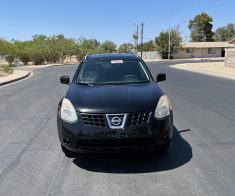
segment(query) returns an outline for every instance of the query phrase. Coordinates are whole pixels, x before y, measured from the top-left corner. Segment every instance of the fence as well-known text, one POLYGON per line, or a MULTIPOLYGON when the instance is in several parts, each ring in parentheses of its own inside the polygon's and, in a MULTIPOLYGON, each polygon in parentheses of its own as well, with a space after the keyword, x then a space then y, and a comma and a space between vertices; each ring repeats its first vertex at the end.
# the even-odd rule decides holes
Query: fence
POLYGON ((225 66, 235 67, 235 48, 228 48, 227 50, 226 48, 225 61, 225 66))
MULTIPOLYGON (((143 52, 142 58, 146 60, 160 60, 161 58, 160 54, 156 51, 146 51, 148 52, 143 52)), ((138 51, 138 55, 141 56, 141 53, 139 52, 138 51)))

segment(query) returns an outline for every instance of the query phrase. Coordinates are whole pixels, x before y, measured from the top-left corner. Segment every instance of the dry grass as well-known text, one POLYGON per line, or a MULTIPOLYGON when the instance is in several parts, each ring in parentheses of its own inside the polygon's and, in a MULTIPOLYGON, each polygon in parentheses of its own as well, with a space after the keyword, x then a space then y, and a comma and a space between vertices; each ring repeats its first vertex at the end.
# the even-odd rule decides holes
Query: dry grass
POLYGON ((12 68, 8 66, 4 66, 0 67, 0 78, 2 76, 6 76, 12 74, 14 72, 13 68, 12 68))
POLYGON ((201 63, 189 63, 182 66, 185 66, 189 68, 205 71, 217 72, 224 73, 229 73, 234 72, 235 74, 235 67, 230 67, 224 66, 224 62, 205 62, 201 63))

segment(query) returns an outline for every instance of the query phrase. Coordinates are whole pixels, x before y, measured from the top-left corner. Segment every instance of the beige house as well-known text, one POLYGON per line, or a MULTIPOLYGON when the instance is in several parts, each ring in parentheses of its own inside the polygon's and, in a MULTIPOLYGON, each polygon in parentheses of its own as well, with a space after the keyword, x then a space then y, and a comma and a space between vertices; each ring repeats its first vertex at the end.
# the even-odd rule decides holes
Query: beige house
POLYGON ((182 43, 181 42, 180 47, 176 53, 173 53, 173 57, 174 59, 191 58, 205 58, 220 57, 224 57, 225 55, 225 49, 228 48, 234 48, 235 46, 235 44, 230 43, 226 42, 190 42, 186 43, 182 43))

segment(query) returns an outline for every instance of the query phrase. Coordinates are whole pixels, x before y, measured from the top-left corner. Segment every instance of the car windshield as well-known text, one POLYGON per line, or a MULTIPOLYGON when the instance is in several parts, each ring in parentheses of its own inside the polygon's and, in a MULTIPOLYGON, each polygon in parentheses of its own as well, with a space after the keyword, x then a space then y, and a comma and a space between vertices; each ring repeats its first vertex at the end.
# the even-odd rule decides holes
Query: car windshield
POLYGON ((78 84, 102 84, 106 85, 111 84, 117 85, 119 84, 123 84, 142 83, 149 82, 149 77, 145 68, 141 62, 142 61, 118 60, 110 60, 108 61, 90 61, 84 62, 81 66, 81 68, 78 74, 77 81, 78 84))

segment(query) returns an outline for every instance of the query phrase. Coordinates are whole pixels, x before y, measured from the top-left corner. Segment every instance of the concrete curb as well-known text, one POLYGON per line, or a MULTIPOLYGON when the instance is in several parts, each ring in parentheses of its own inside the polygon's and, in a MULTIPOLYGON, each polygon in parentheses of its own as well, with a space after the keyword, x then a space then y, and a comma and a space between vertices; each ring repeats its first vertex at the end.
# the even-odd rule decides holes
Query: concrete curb
POLYGON ((26 72, 26 73, 22 75, 19 77, 18 77, 11 79, 1 82, 0 81, 0 86, 2 86, 12 83, 22 80, 30 76, 33 71, 37 69, 39 69, 51 67, 57 66, 70 65, 78 65, 76 64, 50 64, 46 65, 38 65, 34 66, 36 65, 28 66, 23 66, 15 69, 15 71, 21 71, 26 72), (29 68, 29 70, 25 70, 25 68, 29 68), (23 69, 23 70, 21 69, 22 67, 23 69))
POLYGON ((15 82, 26 78, 30 76, 30 72, 29 72, 23 76, 21 76, 21 77, 10 80, 3 82, 0 83, 0 86, 2 86, 15 82))
POLYGON ((65 64, 67 63, 59 64, 61 63, 54 64, 40 65, 25 65, 18 68, 35 68, 36 69, 45 68, 57 66, 61 66, 72 65, 78 65, 79 63, 80 62, 76 63, 71 63, 65 64))

